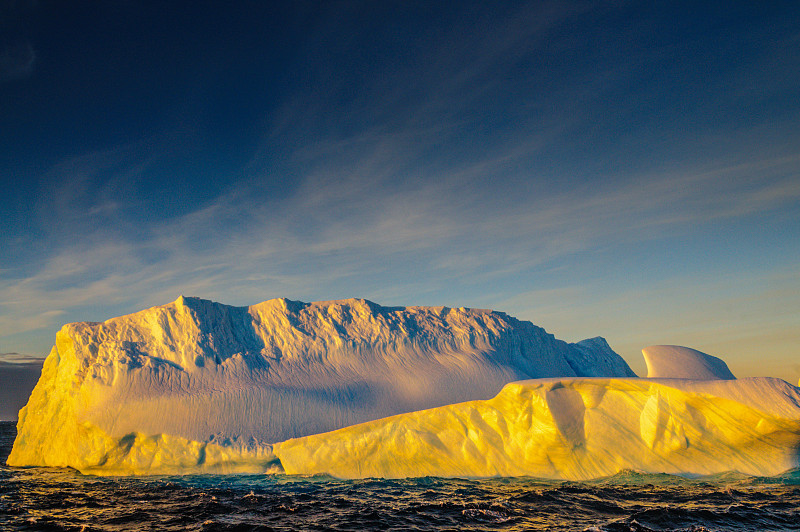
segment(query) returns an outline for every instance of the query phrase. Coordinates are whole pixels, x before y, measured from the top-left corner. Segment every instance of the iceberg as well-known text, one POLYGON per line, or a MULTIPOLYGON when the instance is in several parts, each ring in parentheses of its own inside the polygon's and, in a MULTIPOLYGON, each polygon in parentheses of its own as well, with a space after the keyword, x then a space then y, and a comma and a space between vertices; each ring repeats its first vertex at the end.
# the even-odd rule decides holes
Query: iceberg
POLYGON ((248 307, 233 307, 198 298, 180 297, 176 302, 98 323, 74 323, 62 327, 26 406, 19 412, 18 435, 7 463, 14 465, 71 467, 83 471, 126 474, 188 472, 259 471, 272 466, 271 443, 330 431, 394 415, 472 400, 492 398, 508 382, 532 378, 574 376, 634 377, 628 365, 600 337, 572 345, 557 339, 534 325, 495 311, 440 307, 384 307, 363 299, 308 303, 279 298, 248 307))
POLYGON ((800 465, 800 389, 776 378, 736 379, 721 359, 683 346, 653 346, 643 349, 649 377, 639 379, 601 337, 568 345, 532 324, 495 311, 440 307, 385 307, 360 299, 312 303, 276 299, 248 307, 233 307, 197 298, 180 298, 176 302, 99 323, 74 323, 62 328, 27 404, 20 412, 17 436, 8 465, 72 467, 86 474, 109 475, 214 473, 326 474, 343 478, 441 476, 519 476, 580 480, 612 475, 624 470, 692 475, 737 471, 753 475, 772 475, 800 465))
POLYGON ((730 380, 568 378, 528 380, 509 384, 492 400, 466 402, 393 417, 276 444, 272 449, 287 474, 323 473, 342 478, 430 476, 461 477, 528 476, 557 479, 584 480, 613 475, 625 470, 686 475, 706 475, 732 471, 753 475, 775 475, 798 466, 800 442, 800 390, 779 379, 765 378, 730 380))
POLYGON ((683 378, 697 380, 712 380, 716 379, 731 380, 736 379, 725 362, 718 358, 688 347, 669 345, 657 345, 646 347, 642 351, 648 371, 648 378, 658 378, 662 377, 683 378))

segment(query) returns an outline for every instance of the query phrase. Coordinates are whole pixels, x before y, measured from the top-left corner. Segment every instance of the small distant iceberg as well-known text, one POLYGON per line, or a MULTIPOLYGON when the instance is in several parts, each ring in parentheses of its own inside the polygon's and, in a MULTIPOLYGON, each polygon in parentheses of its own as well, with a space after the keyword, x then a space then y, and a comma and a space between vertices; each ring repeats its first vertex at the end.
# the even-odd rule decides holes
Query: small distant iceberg
POLYGON ((732 470, 751 475, 773 475, 800 466, 800 389, 776 378, 736 379, 722 359, 682 346, 650 346, 643 350, 649 376, 639 379, 601 337, 570 344, 556 339, 537 326, 496 311, 440 307, 385 307, 360 299, 313 303, 278 299, 247 307, 233 307, 197 298, 180 297, 176 302, 99 323, 75 323, 63 327, 27 405, 20 411, 17 436, 8 465, 71 467, 90 475, 130 475, 209 473, 327 474, 342 478, 444 476, 525 476, 581 480, 613 475, 625 470, 703 476, 732 470))
POLYGON ((698 380, 735 380, 734 376, 724 361, 718 358, 691 348, 672 345, 657 345, 644 348, 642 352, 648 369, 648 378, 680 378, 698 380))

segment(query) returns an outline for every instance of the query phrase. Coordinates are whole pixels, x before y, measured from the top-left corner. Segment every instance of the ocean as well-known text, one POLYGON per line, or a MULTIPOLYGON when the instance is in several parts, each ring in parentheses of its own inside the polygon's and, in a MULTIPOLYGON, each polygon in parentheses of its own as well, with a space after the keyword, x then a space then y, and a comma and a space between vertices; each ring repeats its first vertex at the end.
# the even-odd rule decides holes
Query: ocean
POLYGON ((528 478, 468 479, 424 478, 396 480, 373 479, 345 481, 323 476, 251 475, 92 478, 67 469, 41 468, 10 468, 4 465, 15 436, 15 424, 0 421, 0 530, 108 531, 147 530, 157 531, 382 530, 461 530, 478 531, 509 530, 642 531, 703 531, 800 530, 800 469, 769 478, 730 474, 691 479, 674 476, 627 472, 590 482, 567 482, 528 478))

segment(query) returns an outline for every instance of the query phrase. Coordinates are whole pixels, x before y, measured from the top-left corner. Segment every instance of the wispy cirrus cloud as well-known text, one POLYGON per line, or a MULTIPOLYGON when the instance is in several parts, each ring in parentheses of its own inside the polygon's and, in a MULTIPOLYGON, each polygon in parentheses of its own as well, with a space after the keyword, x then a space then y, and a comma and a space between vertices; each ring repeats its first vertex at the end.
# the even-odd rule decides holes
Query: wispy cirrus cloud
MULTIPOLYGON (((513 294, 542 295, 542 284, 552 290, 550 300, 578 301, 608 290, 603 273, 621 270, 631 277, 631 291, 659 281, 641 256, 652 252, 665 263, 676 260, 669 247, 688 239, 704 240, 710 226, 727 228, 733 241, 737 224, 759 224, 777 211, 794 224, 800 193, 798 137, 793 119, 742 113, 726 122, 719 110, 738 109, 778 86, 768 81, 780 65, 764 65, 753 85, 754 56, 743 57, 729 75, 715 77, 708 86, 734 85, 738 91, 711 91, 695 100, 687 91, 699 65, 673 49, 676 43, 632 49, 627 45, 653 27, 619 27, 620 34, 601 34, 593 20, 620 15, 603 3, 538 2, 471 13, 468 5, 447 18, 448 26, 420 24, 415 37, 394 43, 387 28, 379 61, 364 44, 375 42, 377 31, 363 31, 352 7, 334 23, 319 15, 320 28, 287 59, 286 75, 303 79, 262 112, 259 144, 243 154, 244 164, 216 167, 237 145, 196 144, 204 131, 166 134, 65 159, 44 174, 26 235, 0 235, 7 252, 0 260, 0 349, 20 349, 36 331, 56 329, 63 321, 97 320, 169 301, 182 292, 240 305, 276 296, 310 299, 364 296, 392 304, 510 305, 508 310, 531 308, 513 294), (540 281, 558 271, 566 272, 554 284, 540 281)), ((744 240, 730 246, 746 256, 753 242, 744 240)), ((764 54, 790 50, 780 43, 765 46, 764 54)), ((194 115, 175 130, 204 123, 194 115)), ((684 260, 701 265, 703 249, 684 260)), ((401 23, 388 29, 406 35, 401 23)))
MULTIPOLYGON (((661 175, 634 175, 615 182, 588 184, 582 189, 529 187, 510 197, 486 183, 486 173, 505 172, 503 164, 454 165, 435 175, 424 176, 424 168, 411 168, 403 181, 391 167, 401 155, 383 143, 372 152, 362 154, 354 164, 334 170, 312 167, 291 194, 276 199, 261 190, 257 179, 234 185, 229 191, 183 215, 154 221, 127 232, 136 221, 128 214, 116 212, 112 217, 96 205, 115 204, 119 192, 110 183, 129 181, 149 166, 136 158, 120 166, 109 153, 82 162, 80 168, 111 167, 113 177, 100 186, 75 186, 70 193, 40 207, 42 221, 78 224, 80 239, 50 239, 52 246, 41 253, 30 272, 0 279, 0 333, 4 336, 58 325, 65 319, 96 319, 165 302, 185 293, 241 304, 276 296, 316 299, 365 295, 389 302, 415 303, 427 293, 455 299, 445 288, 452 283, 480 284, 483 280, 531 275, 532 269, 596 249, 669 236, 712 221, 738 219, 800 201, 800 184, 792 174, 800 159, 794 155, 727 166, 692 168, 661 175)), ((524 175, 502 176, 507 180, 524 182, 524 175)), ((64 228, 54 225, 52 234, 59 235, 64 228)), ((513 156, 497 158, 503 163, 513 156)))

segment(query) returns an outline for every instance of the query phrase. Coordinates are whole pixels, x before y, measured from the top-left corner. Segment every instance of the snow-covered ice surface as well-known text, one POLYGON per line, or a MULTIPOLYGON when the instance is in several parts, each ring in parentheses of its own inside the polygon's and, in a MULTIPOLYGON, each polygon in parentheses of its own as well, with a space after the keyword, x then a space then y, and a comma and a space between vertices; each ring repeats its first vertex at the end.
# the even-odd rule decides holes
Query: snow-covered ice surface
POLYGON ((735 379, 721 360, 688 348, 661 345, 645 349, 650 376, 640 380, 601 337, 570 344, 558 340, 536 326, 493 311, 423 307, 387 308, 361 299, 307 304, 279 298, 249 307, 233 307, 195 298, 179 298, 176 302, 101 323, 77 323, 63 327, 26 407, 20 411, 17 438, 8 461, 9 465, 60 466, 100 475, 131 474, 282 472, 293 474, 327 474, 346 478, 379 477, 528 475, 547 478, 590 479, 631 469, 654 473, 711 474, 733 470, 752 475, 773 475, 798 466, 800 443, 800 390, 777 378, 735 379))
POLYGON ((180 298, 176 302, 99 323, 75 323, 62 327, 27 406, 20 411, 17 438, 8 464, 62 466, 101 473, 140 473, 264 471, 274 465, 270 443, 329 431, 397 414, 494 396, 506 383, 522 379, 573 376, 634 376, 628 365, 600 338, 569 345, 532 324, 494 311, 437 307, 385 307, 360 299, 307 304, 280 298, 249 307, 234 307, 196 298, 180 298))

